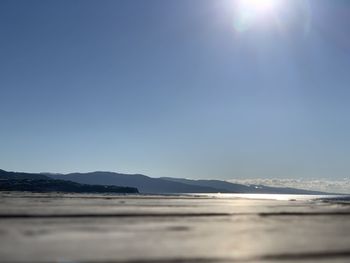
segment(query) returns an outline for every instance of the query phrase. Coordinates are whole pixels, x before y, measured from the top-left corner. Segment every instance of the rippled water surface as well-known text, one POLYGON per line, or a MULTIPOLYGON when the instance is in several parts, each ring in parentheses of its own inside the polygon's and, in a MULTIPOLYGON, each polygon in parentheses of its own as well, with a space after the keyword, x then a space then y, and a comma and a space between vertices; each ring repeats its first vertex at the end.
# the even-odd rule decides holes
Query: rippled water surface
POLYGON ((350 262, 350 207, 347 202, 347 196, 246 195, 237 194, 169 195, 164 196, 154 195, 105 195, 59 194, 0 193, 0 262, 33 263, 65 262, 100 263, 130 263, 237 262, 350 262))

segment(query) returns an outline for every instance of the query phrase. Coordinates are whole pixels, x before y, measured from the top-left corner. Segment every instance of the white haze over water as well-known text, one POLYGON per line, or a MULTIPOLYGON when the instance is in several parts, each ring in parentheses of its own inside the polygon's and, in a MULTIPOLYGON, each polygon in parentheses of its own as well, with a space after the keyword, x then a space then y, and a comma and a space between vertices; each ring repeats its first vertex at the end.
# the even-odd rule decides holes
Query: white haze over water
POLYGON ((262 185, 276 187, 289 187, 302 189, 309 190, 321 191, 333 193, 337 193, 350 194, 350 178, 345 178, 341 180, 317 179, 310 180, 304 179, 283 179, 274 178, 270 179, 236 179, 226 180, 232 183, 237 183, 247 185, 262 185))
POLYGON ((293 200, 294 201, 302 201, 323 200, 330 200, 337 201, 341 199, 343 201, 349 201, 348 196, 338 195, 302 195, 280 194, 240 194, 218 193, 220 194, 214 193, 210 194, 210 193, 201 194, 195 193, 197 194, 188 194, 194 196, 199 196, 219 198, 228 199, 226 198, 235 199, 237 198, 242 199, 267 200, 289 201, 293 200))

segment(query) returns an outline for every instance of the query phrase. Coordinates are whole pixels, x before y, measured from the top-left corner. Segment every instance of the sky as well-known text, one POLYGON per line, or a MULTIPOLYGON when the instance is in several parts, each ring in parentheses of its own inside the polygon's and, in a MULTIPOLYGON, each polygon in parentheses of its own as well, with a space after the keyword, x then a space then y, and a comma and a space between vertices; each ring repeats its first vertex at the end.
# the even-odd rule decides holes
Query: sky
POLYGON ((101 170, 129 173, 141 173, 156 177, 167 176, 193 178, 212 178, 223 179, 246 178, 314 179, 321 178, 338 180, 349 177, 350 137, 350 2, 345 0, 276 0, 263 6, 251 0, 249 5, 238 0, 120 0, 112 1, 68 0, 36 1, 1 0, 0 5, 0 169, 33 172, 81 172, 101 170))

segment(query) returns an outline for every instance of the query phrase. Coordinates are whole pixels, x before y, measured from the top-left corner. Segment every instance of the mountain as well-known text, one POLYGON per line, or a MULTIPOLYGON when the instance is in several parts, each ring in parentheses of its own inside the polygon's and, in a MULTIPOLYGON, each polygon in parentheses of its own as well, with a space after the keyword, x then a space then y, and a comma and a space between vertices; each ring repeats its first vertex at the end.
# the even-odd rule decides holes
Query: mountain
POLYGON ((128 186, 135 187, 142 193, 162 194, 175 193, 206 193, 229 192, 222 189, 217 189, 213 187, 207 186, 199 186, 193 185, 156 178, 152 178, 144 175, 136 174, 132 175, 108 172, 93 172, 89 173, 74 173, 65 175, 49 174, 45 174, 52 178, 57 179, 64 180, 68 180, 80 183, 88 184, 105 185, 109 185, 128 186))
POLYGON ((42 192, 54 192, 77 193, 138 193, 137 188, 127 187, 110 186, 81 184, 74 182, 62 180, 47 179, 49 180, 41 179, 37 180, 25 179, 5 179, 0 181, 0 191, 19 191, 42 192))
POLYGON ((74 173, 66 174, 53 174, 47 173, 43 174, 8 172, 0 169, 0 184, 5 185, 10 189, 17 187, 17 189, 33 189, 40 190, 56 189, 56 191, 74 191, 72 190, 91 192, 91 191, 106 192, 110 191, 132 193, 141 192, 139 193, 156 194, 196 193, 247 193, 270 194, 327 194, 322 192, 290 188, 270 187, 262 185, 249 185, 237 184, 219 180, 194 180, 179 178, 161 177, 163 178, 153 178, 139 174, 125 174, 109 172, 74 173), (113 189, 109 187, 119 187, 120 189, 113 189), (73 181, 77 185, 72 185, 73 181), (7 180, 12 180, 12 182, 6 181, 7 180))
POLYGON ((75 182, 64 180, 59 180, 53 179, 45 175, 41 174, 24 173, 8 172, 0 169, 0 191, 19 191, 42 192, 55 192, 78 193, 138 193, 138 189, 131 187, 108 186, 102 185, 98 185, 82 184, 75 182))
POLYGON ((262 185, 247 185, 237 184, 219 180, 192 180, 188 179, 178 178, 163 177, 162 179, 171 181, 200 186, 204 186, 211 187, 219 189, 222 189, 227 192, 234 193, 248 193, 271 194, 314 194, 316 195, 321 194, 325 194, 324 192, 307 190, 291 188, 274 187, 270 187, 262 185))
POLYGON ((15 179, 20 180, 24 179, 37 180, 47 180, 51 178, 43 174, 32 173, 16 172, 11 172, 3 170, 0 169, 0 179, 15 179))
POLYGON ((109 172, 92 172, 90 173, 75 173, 63 175, 51 174, 46 174, 46 175, 56 179, 67 180, 87 184, 96 184, 127 186, 135 187, 142 193, 162 194, 181 193, 250 193, 283 194, 326 194, 323 192, 312 191, 290 188, 269 187, 261 185, 246 185, 230 183, 225 181, 217 180, 194 180, 174 178, 165 177, 161 178, 152 178, 144 175, 136 174, 124 174, 109 172))
POLYGON ((223 190, 232 193, 250 193, 256 189, 253 189, 248 186, 240 184, 235 184, 220 180, 193 180, 180 178, 162 177, 162 179, 170 181, 177 182, 194 185, 199 186, 205 186, 223 190))

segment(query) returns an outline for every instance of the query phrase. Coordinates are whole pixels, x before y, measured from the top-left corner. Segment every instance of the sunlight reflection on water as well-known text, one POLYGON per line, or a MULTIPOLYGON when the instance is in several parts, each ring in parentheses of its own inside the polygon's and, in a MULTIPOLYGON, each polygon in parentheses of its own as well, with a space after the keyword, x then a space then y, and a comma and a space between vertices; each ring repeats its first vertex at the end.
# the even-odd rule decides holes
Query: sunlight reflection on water
POLYGON ((270 200, 277 200, 286 201, 290 200, 303 201, 321 199, 343 198, 347 196, 343 195, 301 195, 279 194, 235 194, 221 193, 217 193, 215 194, 190 194, 192 195, 204 197, 207 196, 207 197, 220 198, 231 198, 236 199, 234 198, 245 199, 251 199, 270 200))

